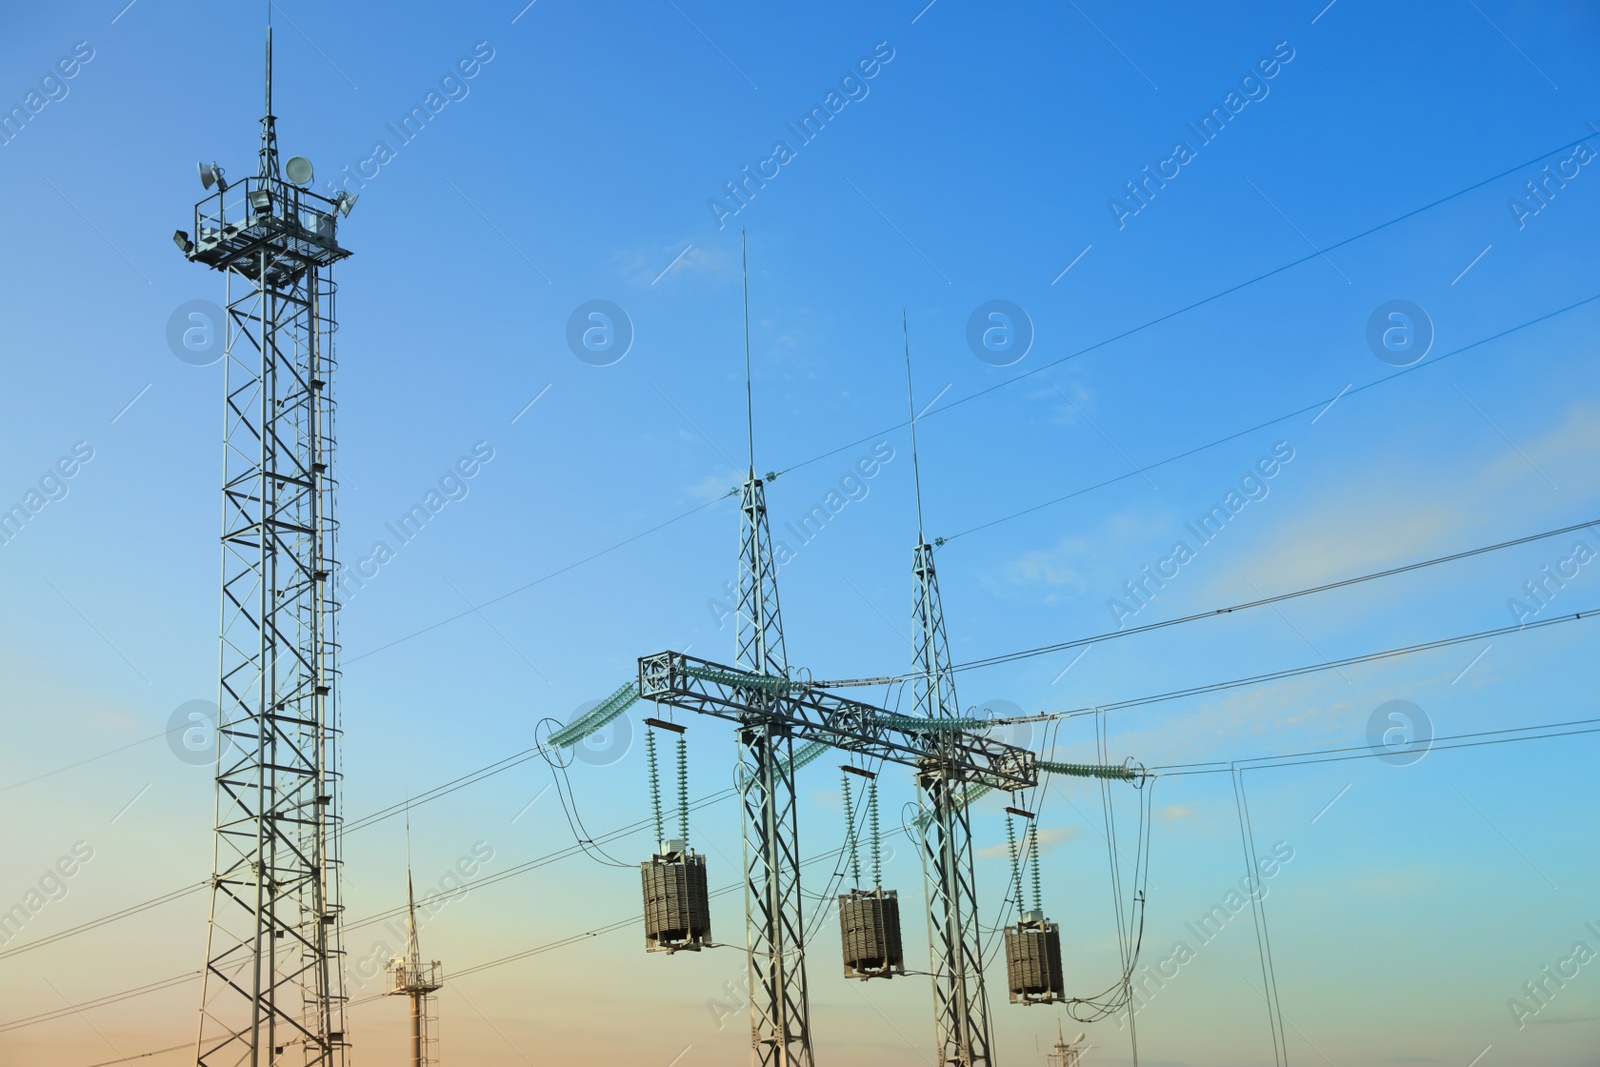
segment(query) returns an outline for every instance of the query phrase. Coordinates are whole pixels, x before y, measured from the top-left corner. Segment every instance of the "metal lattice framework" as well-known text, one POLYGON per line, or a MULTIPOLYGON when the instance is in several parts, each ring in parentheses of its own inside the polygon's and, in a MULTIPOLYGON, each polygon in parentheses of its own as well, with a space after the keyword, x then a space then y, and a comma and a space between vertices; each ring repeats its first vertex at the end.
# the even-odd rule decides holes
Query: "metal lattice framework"
MULTIPOLYGON (((918 818, 928 895, 930 951, 939 1064, 960 1067, 984 1067, 992 1063, 987 999, 984 986, 982 942, 978 916, 967 785, 974 780, 966 771, 958 744, 963 735, 949 729, 931 734, 934 744, 918 775, 924 818, 918 818)), ((923 719, 950 722, 960 718, 931 546, 920 535, 913 559, 916 584, 914 614, 915 710, 923 719)))
POLYGON ((343 1065, 345 1058, 340 826, 337 606, 331 592, 337 522, 334 506, 334 263, 348 255, 334 237, 339 204, 286 183, 280 175, 271 98, 271 35, 267 40, 267 99, 258 176, 219 189, 195 208, 195 238, 186 255, 224 274, 227 286, 219 731, 213 889, 196 1062, 207 1067, 265 1067, 269 1064, 343 1065))
MULTIPOLYGON (((784 717, 753 701, 744 703, 737 715, 743 760, 739 780, 743 816, 747 931, 751 1004, 752 1066, 765 1067, 810 1067, 813 1061, 806 976, 792 731, 784 717)), ((752 471, 742 487, 737 663, 756 676, 785 680, 788 674, 763 482, 752 471)))
MULTIPOLYGON (((778 721, 791 739, 805 742, 806 749, 818 745, 925 771, 930 757, 947 761, 950 778, 1009 793, 1035 787, 1041 765, 1032 751, 963 729, 946 729, 939 721, 914 718, 843 696, 813 684, 769 676, 670 651, 639 658, 639 687, 643 698, 671 707, 742 723, 753 711, 778 721)), ((810 762, 808 754, 796 763, 810 762)))
MULTIPOLYGON (((752 722, 761 724, 761 738, 781 738, 786 748, 797 740, 913 767, 936 810, 925 826, 930 872, 930 913, 939 919, 931 935, 940 1036, 949 1063, 984 1064, 990 1063, 986 1003, 983 992, 968 818, 964 800, 968 787, 1014 791, 1036 786, 1040 765, 1032 752, 971 732, 968 721, 947 713, 954 708, 954 690, 943 677, 950 701, 939 716, 902 715, 746 665, 730 667, 671 651, 640 658, 639 691, 642 698, 672 707, 738 722, 749 746, 752 722)), ((770 982, 786 976, 761 968, 752 950, 753 1027, 771 1026, 773 1003, 791 1004, 782 991, 793 987, 793 974, 785 985, 770 982)), ((756 866, 751 864, 749 884, 752 945, 776 911, 762 906, 756 866)), ((767 781, 783 783, 793 813, 793 769, 782 762, 771 765, 767 781)), ((788 863, 796 856, 792 821, 779 827, 775 846, 788 863)), ((764 1030, 755 1029, 757 1063, 799 1063, 798 1058, 780 1059, 776 1048, 759 1042, 764 1030)), ((942 650, 943 630, 935 586, 929 618, 940 623, 934 630, 942 650)), ((757 832, 751 838, 751 850, 773 841, 757 832)), ((797 879, 779 886, 793 885, 795 915, 799 908, 797 879)), ((746 798, 747 829, 755 806, 746 798)))

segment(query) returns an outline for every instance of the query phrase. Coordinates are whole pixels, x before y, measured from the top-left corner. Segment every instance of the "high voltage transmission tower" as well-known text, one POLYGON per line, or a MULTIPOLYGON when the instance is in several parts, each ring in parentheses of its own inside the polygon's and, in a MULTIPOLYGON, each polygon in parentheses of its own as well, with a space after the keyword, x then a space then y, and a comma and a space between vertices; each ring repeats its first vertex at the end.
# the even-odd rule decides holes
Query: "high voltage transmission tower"
MULTIPOLYGON (((737 666, 728 666, 671 651, 640 658, 637 690, 618 690, 604 716, 591 714, 550 739, 563 745, 606 722, 635 698, 736 722, 743 751, 740 780, 747 853, 745 876, 751 995, 752 1065, 808 1067, 813 1062, 805 970, 794 771, 827 747, 913 768, 926 801, 918 821, 926 876, 938 1054, 940 1067, 989 1067, 993 1065, 968 808, 975 797, 990 790, 1013 793, 1037 787, 1040 771, 1087 777, 1135 778, 1127 768, 1042 762, 1029 750, 987 737, 992 721, 959 713, 930 545, 922 533, 919 471, 917 492, 919 537, 913 564, 917 582, 916 713, 902 714, 837 695, 829 688, 872 681, 818 682, 791 679, 786 662, 762 480, 754 475, 752 419, 747 414, 752 458, 741 494, 741 563, 737 666)), ((653 908, 660 913, 657 925, 694 942, 694 904, 704 905, 704 879, 667 883, 676 855, 659 855, 644 866, 648 939, 653 908)), ((746 374, 749 406, 748 286, 746 280, 746 374)), ((907 342, 908 403, 912 400, 907 342)))
MULTIPOLYGON (((755 703, 741 717, 739 736, 743 755, 739 780, 745 841, 745 883, 751 1000, 752 1060, 753 1067, 810 1067, 813 1061, 804 952, 804 933, 792 734, 783 719, 755 703)), ((737 618, 737 665, 756 675, 787 680, 788 672, 763 482, 755 474, 750 366, 747 250, 744 253, 744 315, 749 467, 741 492, 739 599, 737 618)))
POLYGON ((214 873, 196 1061, 205 1067, 282 1065, 291 1057, 307 1065, 342 1065, 346 1050, 340 891, 338 645, 330 575, 335 571, 334 385, 334 264, 350 253, 336 242, 336 221, 355 201, 348 193, 331 201, 304 188, 312 179, 310 161, 294 156, 280 169, 272 99, 272 37, 269 23, 266 42, 266 103, 256 176, 229 184, 218 166, 201 164, 201 182, 217 191, 196 206, 193 238, 181 230, 173 238, 189 259, 221 272, 226 280, 224 449, 220 669, 214 873))
POLYGON ((930 913, 937 916, 932 946, 942 1062, 967 1066, 990 1063, 966 798, 969 786, 1013 792, 1037 785, 1038 762, 1030 751, 982 737, 985 722, 958 716, 931 562, 931 548, 918 536, 919 614, 927 633, 917 652, 927 680, 916 715, 904 715, 838 696, 815 684, 789 679, 762 480, 755 476, 748 337, 748 286, 746 273, 747 432, 751 442, 751 461, 741 493, 741 548, 736 666, 731 667, 670 652, 640 658, 638 696, 669 706, 737 722, 743 755, 740 782, 747 854, 745 877, 751 987, 752 1064, 756 1067, 811 1067, 812 1050, 805 968, 793 741, 820 744, 913 767, 933 803, 935 817, 924 825, 930 858, 930 913))
MULTIPOLYGON (((959 735, 949 730, 930 734, 934 743, 919 766, 918 781, 927 803, 926 818, 919 819, 926 883, 938 1064, 959 1067, 987 1067, 991 1062, 988 1005, 984 987, 982 941, 978 916, 966 779, 953 746, 959 735)), ((915 424, 917 416, 912 396, 908 327, 903 316, 918 530, 913 566, 915 585, 914 616, 915 711, 920 717, 952 723, 960 717, 931 545, 924 538, 915 424)))

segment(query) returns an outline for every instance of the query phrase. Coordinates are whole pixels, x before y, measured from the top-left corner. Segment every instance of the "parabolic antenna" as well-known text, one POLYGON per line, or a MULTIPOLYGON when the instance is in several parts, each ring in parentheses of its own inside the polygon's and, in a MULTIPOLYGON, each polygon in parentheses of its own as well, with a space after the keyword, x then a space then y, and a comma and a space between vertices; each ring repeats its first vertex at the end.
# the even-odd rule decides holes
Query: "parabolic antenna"
POLYGON ((309 185, 313 179, 313 167, 311 162, 308 158, 301 156, 293 156, 286 162, 284 170, 288 181, 299 186, 309 185))

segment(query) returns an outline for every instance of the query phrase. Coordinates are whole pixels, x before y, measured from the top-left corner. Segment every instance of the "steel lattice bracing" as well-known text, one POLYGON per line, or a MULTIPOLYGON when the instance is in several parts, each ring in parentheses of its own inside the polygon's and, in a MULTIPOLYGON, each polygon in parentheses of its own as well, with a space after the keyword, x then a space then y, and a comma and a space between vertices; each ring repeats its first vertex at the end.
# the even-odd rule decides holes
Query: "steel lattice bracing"
POLYGON ((330 578, 335 568, 334 447, 334 263, 347 254, 334 239, 337 204, 283 182, 278 171, 269 74, 268 113, 263 122, 261 174, 218 191, 196 208, 196 236, 187 256, 224 273, 227 282, 221 632, 215 859, 197 1062, 208 1067, 266 1067, 270 1064, 343 1065, 345 1050, 339 874, 338 647, 330 578))
POLYGON ((972 783, 968 795, 980 788, 1013 792, 1035 787, 1042 764, 1030 751, 971 731, 993 725, 995 720, 930 720, 898 713, 835 694, 816 684, 768 676, 670 651, 639 658, 639 691, 642 698, 674 708, 743 723, 753 712, 779 720, 791 738, 805 743, 797 762, 803 764, 814 758, 819 745, 924 771, 930 758, 943 758, 953 779, 972 783))
MULTIPOLYGON (((966 782, 973 780, 961 768, 954 730, 934 736, 935 747, 918 774, 926 818, 919 819, 928 896, 929 930, 939 1064, 975 1067, 992 1065, 987 1001, 983 977, 981 930, 979 925, 966 782)), ((915 598, 915 710, 920 717, 937 720, 956 720, 960 718, 931 546, 920 537, 914 556, 915 598)))
MULTIPOLYGON (((784 719, 753 703, 739 717, 743 763, 740 780, 744 832, 747 932, 751 1002, 752 1064, 758 1067, 812 1067, 812 1051, 805 966, 792 733, 784 719)), ((752 473, 742 487, 737 662, 741 668, 759 676, 787 679, 787 667, 763 482, 752 473)))

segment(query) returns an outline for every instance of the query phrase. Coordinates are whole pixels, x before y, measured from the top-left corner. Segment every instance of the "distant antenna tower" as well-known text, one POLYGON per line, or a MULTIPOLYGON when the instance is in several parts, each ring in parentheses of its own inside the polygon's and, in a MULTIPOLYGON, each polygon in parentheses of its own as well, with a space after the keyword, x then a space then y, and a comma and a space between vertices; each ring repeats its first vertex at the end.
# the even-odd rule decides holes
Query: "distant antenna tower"
MULTIPOLYGON (((930 810, 923 824, 923 851, 927 880, 931 963, 939 1066, 986 1067, 991 1063, 988 1007, 983 978, 983 948, 978 916, 970 824, 964 776, 952 772, 959 762, 954 751, 940 751, 957 743, 955 730, 934 733, 934 752, 922 761, 918 779, 930 810)), ((907 377, 919 534, 912 567, 916 585, 914 612, 915 710, 920 717, 952 720, 960 716, 931 546, 924 537, 908 329, 903 313, 907 377)))
POLYGON ((431 1067, 437 1063, 437 1038, 434 1034, 438 1018, 434 1013, 434 994, 443 984, 440 961, 422 962, 417 933, 416 914, 410 867, 408 861, 408 935, 405 955, 393 957, 388 964, 394 981, 387 995, 407 996, 410 1000, 412 1067, 431 1067))
MULTIPOLYGON (((744 765, 741 793, 746 849, 746 904, 751 998, 752 1066, 812 1067, 812 1049, 805 967, 792 737, 782 717, 754 707, 743 718, 739 733, 744 765)), ((749 469, 742 488, 737 664, 755 674, 787 678, 788 674, 763 481, 755 476, 749 334, 748 267, 744 252, 745 343, 749 469)))
POLYGON ((266 43, 266 96, 257 175, 231 185, 216 164, 200 164, 201 184, 216 191, 195 208, 193 237, 180 229, 173 240, 189 259, 221 272, 226 280, 223 548, 217 784, 213 888, 197 1052, 202 1067, 266 1067, 270 1064, 341 1065, 345 1062, 340 826, 337 606, 329 587, 335 556, 334 403, 334 264, 349 254, 335 239, 337 216, 348 215, 354 196, 330 200, 310 192, 311 163, 293 156, 280 171, 272 98, 272 38, 269 20, 266 43))
POLYGON ((1071 1044, 1065 1041, 1059 1019, 1058 1022, 1058 1041, 1053 1050, 1047 1058, 1047 1067, 1079 1067, 1080 1058, 1083 1050, 1080 1046, 1085 1039, 1085 1034, 1080 1032, 1071 1044))

